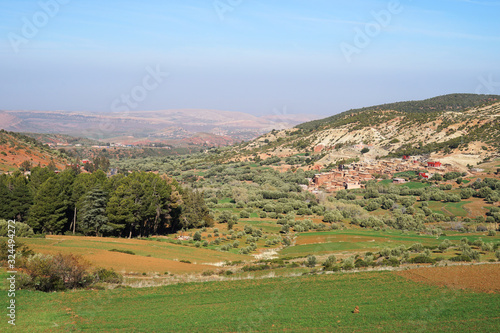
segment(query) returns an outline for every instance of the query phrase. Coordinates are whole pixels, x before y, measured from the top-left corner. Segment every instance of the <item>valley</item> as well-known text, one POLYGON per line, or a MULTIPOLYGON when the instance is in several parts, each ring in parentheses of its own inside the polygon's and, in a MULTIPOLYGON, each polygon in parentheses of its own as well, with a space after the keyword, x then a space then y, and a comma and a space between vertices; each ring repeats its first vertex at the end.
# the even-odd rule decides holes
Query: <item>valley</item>
MULTIPOLYGON (((191 304, 178 324, 170 323, 172 331, 194 329, 202 319, 204 331, 262 330, 329 330, 333 325, 340 331, 406 330, 404 323, 410 319, 412 330, 459 330, 474 324, 478 331, 487 331, 498 323, 499 285, 493 277, 499 274, 500 246, 500 162, 497 139, 497 99, 463 96, 459 98, 473 104, 452 116, 434 108, 432 114, 402 115, 400 111, 359 111, 338 115, 333 125, 328 120, 270 132, 253 140, 224 147, 199 147, 183 151, 179 148, 125 145, 61 135, 2 132, 7 158, 24 157, 29 163, 17 159, 0 177, 1 217, 16 220, 20 270, 19 287, 20 314, 39 304, 60 304, 40 312, 34 320, 21 315, 20 325, 37 319, 39 331, 93 330, 99 327, 117 327, 116 312, 132 308, 145 310, 153 294, 159 304, 191 304), (39 274, 42 261, 80 269, 78 287, 70 287, 68 278, 61 280, 56 270, 46 272, 51 278, 39 274), (404 126, 418 126, 430 141, 424 143, 421 136, 404 134, 404 126), (270 295, 260 311, 253 306, 264 295, 270 295), (247 321, 238 308, 245 312, 261 311, 247 321), (448 125, 434 128, 431 123, 446 120, 448 125), (47 156, 46 164, 33 162, 40 156, 47 156), (397 124, 397 130, 387 130, 388 123, 397 124), (375 117, 365 125, 366 112, 375 117), (434 312, 417 312, 428 305, 434 312), (292 301, 303 306, 283 306, 292 301), (217 311, 208 310, 207 305, 219 307, 217 311), (468 313, 458 321, 457 313, 468 313), (361 313, 351 313, 356 305, 361 313), (468 160, 459 156, 476 156, 468 160), (446 321, 446 326, 433 326, 446 321)), ((139 321, 129 314, 122 324, 140 331, 157 330, 159 318, 171 318, 165 310, 149 308, 152 321, 139 321)), ((436 101, 448 101, 457 97, 443 96, 436 101)), ((3 241, 7 249, 9 237, 5 231, 3 241)))

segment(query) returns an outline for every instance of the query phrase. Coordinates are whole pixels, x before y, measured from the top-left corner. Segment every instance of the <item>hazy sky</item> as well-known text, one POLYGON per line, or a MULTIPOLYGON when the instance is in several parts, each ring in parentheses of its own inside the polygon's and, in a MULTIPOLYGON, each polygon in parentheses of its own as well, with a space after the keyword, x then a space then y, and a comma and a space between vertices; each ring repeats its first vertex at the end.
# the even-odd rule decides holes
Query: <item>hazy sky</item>
POLYGON ((126 109, 137 111, 179 108, 201 108, 240 111, 261 115, 285 112, 329 115, 352 108, 405 100, 427 98, 449 93, 461 92, 500 93, 500 1, 460 0, 343 1, 327 0, 199 0, 190 1, 65 0, 0 0, 0 109, 55 110, 111 112, 126 109))

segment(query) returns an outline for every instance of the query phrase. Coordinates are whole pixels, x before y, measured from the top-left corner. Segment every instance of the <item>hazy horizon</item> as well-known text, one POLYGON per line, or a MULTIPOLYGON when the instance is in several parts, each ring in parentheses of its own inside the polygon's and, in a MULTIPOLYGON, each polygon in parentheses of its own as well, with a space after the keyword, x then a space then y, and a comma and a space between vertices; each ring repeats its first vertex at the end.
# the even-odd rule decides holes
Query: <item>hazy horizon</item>
POLYGON ((498 14, 500 2, 459 0, 421 1, 308 1, 300 0, 264 2, 239 0, 191 1, 179 3, 120 1, 98 1, 43 0, 39 1, 0 1, 0 72, 0 110, 53 110, 103 112, 180 109, 204 109, 245 112, 259 116, 287 113, 326 116, 355 108, 393 102, 424 99, 451 93, 500 94, 500 67, 498 60, 500 45, 498 14))

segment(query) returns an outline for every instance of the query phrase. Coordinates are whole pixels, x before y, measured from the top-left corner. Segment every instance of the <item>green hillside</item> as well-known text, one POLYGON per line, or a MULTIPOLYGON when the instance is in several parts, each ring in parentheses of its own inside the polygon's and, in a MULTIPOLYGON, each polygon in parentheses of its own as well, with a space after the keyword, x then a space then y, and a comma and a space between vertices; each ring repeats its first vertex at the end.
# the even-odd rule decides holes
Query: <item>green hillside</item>
POLYGON ((410 114, 417 113, 415 114, 436 113, 446 111, 453 111, 458 112, 473 108, 492 104, 500 100, 500 95, 455 94, 451 94, 418 101, 411 101, 391 103, 356 109, 352 109, 326 118, 304 123, 295 127, 303 130, 310 131, 323 127, 329 126, 342 125, 349 122, 352 122, 356 119, 348 118, 367 111, 383 111, 387 110, 400 112, 410 114))

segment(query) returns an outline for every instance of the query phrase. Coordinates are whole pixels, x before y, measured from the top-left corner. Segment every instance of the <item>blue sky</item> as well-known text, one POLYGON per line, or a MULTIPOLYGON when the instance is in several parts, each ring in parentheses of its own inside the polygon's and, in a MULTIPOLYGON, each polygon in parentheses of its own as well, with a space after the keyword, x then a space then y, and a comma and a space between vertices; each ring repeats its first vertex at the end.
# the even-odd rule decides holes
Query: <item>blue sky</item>
POLYGON ((448 93, 463 92, 500 93, 499 84, 481 85, 481 80, 500 82, 500 1, 449 0, 353 1, 317 0, 237 0, 151 1, 0 0, 0 110, 54 110, 112 112, 117 99, 123 104, 122 95, 136 96, 128 107, 134 111, 185 108, 200 108, 239 111, 263 115, 286 109, 290 113, 329 115, 352 108, 397 101, 427 98, 448 93), (156 83, 147 78, 152 69, 169 73, 156 83), (144 79, 151 84, 144 89, 144 79))

